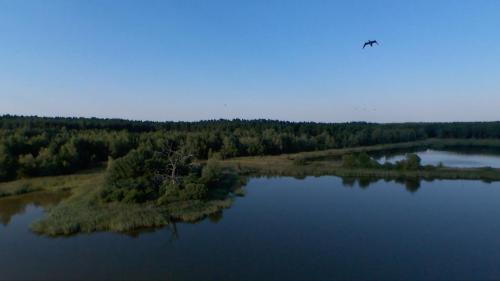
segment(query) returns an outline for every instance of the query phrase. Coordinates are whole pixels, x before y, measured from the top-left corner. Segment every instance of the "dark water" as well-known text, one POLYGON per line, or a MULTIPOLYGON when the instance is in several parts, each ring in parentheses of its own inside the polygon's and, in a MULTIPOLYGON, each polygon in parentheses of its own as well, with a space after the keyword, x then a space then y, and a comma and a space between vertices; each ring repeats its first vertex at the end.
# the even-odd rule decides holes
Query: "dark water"
POLYGON ((32 234, 28 229, 29 222, 42 215, 43 206, 28 205, 23 212, 10 217, 9 221, 0 225, 0 279, 274 279, 500 279, 500 183, 489 184, 478 181, 445 181, 423 182, 410 193, 403 184, 380 181, 361 185, 333 177, 307 178, 303 181, 291 178, 252 179, 246 187, 247 196, 237 199, 232 207, 221 214, 196 224, 176 224, 176 230, 172 227, 133 236, 109 233, 101 233, 61 238, 49 238, 32 234))
MULTIPOLYGON (((436 166, 441 162, 444 166, 462 168, 470 168, 487 167, 500 168, 500 155, 484 154, 477 154, 461 152, 443 151, 427 149, 427 150, 415 152, 422 160, 422 165, 432 165, 436 166)), ((382 163, 387 162, 394 163, 405 158, 406 153, 400 153, 398 154, 382 157, 378 161, 382 163)))

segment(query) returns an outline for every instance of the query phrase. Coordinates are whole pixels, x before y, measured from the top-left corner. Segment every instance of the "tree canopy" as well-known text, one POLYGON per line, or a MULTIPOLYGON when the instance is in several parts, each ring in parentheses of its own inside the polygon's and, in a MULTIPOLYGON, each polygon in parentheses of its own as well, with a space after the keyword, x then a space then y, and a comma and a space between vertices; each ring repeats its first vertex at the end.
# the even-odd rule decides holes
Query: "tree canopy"
MULTIPOLYGON (((266 155, 369 145, 412 141, 430 138, 500 138, 500 122, 428 123, 404 123, 382 124, 360 122, 338 123, 293 122, 259 119, 261 120, 210 120, 194 122, 167 122, 135 121, 115 119, 46 117, 5 115, 0 117, 0 180, 8 180, 24 177, 52 175, 71 173, 106 162, 108 158, 115 159, 118 165, 125 165, 125 161, 143 161, 130 155, 128 160, 117 160, 132 151, 145 152, 144 148, 157 146, 161 142, 167 141, 184 150, 195 159, 226 158, 241 156, 266 155)), ((144 192, 148 193, 148 188, 144 186, 144 192)))

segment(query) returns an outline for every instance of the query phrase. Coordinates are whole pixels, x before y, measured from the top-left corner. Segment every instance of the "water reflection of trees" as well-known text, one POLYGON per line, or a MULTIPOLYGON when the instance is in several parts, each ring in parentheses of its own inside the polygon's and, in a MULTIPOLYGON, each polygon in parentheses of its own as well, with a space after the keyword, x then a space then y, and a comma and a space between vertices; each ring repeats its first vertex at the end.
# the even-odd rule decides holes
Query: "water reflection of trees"
POLYGON ((206 220, 211 223, 217 224, 218 222, 222 220, 223 216, 223 209, 218 211, 200 219, 195 221, 183 222, 178 221, 174 220, 170 221, 167 225, 159 227, 154 227, 140 228, 120 233, 121 234, 129 236, 132 238, 139 238, 143 234, 149 233, 153 233, 159 231, 166 232, 169 236, 168 242, 173 243, 179 239, 179 233, 177 225, 180 223, 183 224, 196 224, 206 220))
POLYGON ((0 199, 0 223, 6 226, 11 222, 13 216, 19 214, 23 214, 28 206, 31 205, 38 207, 46 208, 55 205, 69 194, 65 192, 35 192, 27 194, 6 197, 0 199))
POLYGON ((371 185, 380 181, 391 182, 392 181, 405 186, 405 188, 408 192, 412 193, 416 192, 420 188, 422 179, 418 178, 384 178, 364 176, 362 177, 341 177, 343 186, 350 188, 354 187, 356 184, 362 189, 367 189, 371 185))

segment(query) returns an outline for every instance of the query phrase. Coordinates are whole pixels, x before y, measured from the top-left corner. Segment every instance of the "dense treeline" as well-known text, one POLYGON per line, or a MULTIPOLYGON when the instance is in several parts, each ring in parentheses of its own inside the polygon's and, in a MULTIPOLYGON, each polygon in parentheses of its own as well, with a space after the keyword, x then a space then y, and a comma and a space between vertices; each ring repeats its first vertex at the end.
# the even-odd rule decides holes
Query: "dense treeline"
POLYGON ((124 156, 144 143, 153 143, 161 139, 175 144, 198 159, 219 158, 254 155, 264 155, 378 144, 403 142, 433 138, 500 138, 500 122, 436 123, 414 123, 380 124, 359 122, 353 123, 332 123, 292 122, 268 120, 213 120, 194 122, 166 122, 132 121, 117 119, 77 118, 50 118, 13 116, 7 115, 0 117, 0 180, 8 180, 23 177, 65 174, 74 172, 106 161, 110 158, 116 159, 124 156))
POLYGON ((137 149, 133 149, 123 157, 108 162, 105 186, 100 196, 106 201, 111 202, 119 201, 130 203, 144 202, 155 200, 163 204, 180 201, 206 198, 210 188, 221 184, 223 179, 221 175, 222 171, 213 160, 209 160, 203 167, 192 164, 193 156, 177 143, 173 143, 167 139, 161 138, 154 142, 141 143, 137 149))

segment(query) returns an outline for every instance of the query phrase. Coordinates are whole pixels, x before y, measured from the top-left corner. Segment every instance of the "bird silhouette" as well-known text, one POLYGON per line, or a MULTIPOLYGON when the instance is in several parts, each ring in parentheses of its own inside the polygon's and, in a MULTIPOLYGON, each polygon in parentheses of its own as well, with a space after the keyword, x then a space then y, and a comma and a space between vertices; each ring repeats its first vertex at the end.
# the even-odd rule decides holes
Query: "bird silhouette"
POLYGON ((366 42, 365 42, 363 46, 363 50, 368 44, 370 47, 373 47, 373 44, 375 44, 379 45, 377 41, 375 40, 370 40, 366 42))

